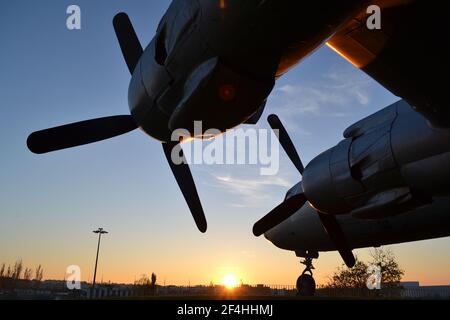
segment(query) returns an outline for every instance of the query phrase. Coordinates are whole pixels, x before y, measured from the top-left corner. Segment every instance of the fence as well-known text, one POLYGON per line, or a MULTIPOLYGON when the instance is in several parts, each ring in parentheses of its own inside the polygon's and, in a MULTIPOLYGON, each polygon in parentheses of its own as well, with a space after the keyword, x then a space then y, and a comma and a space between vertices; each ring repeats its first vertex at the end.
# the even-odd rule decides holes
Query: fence
MULTIPOLYGON (((227 289, 222 286, 157 286, 155 290, 137 287, 131 285, 113 286, 115 285, 103 286, 99 285, 95 289, 88 287, 82 290, 68 291, 70 290, 38 290, 28 289, 0 290, 0 300, 5 299, 77 299, 81 298, 92 299, 130 299, 142 297, 149 297, 156 296, 160 298, 181 297, 214 297, 220 299, 255 297, 271 297, 288 298, 296 296, 296 290, 295 286, 289 285, 242 285, 232 290, 227 289)), ((430 286, 428 287, 409 287, 392 289, 386 288, 379 290, 370 290, 363 288, 355 289, 317 288, 316 297, 323 298, 382 299, 450 299, 450 286, 430 286)))
MULTIPOLYGON (((120 298, 133 298, 149 296, 168 297, 187 297, 192 296, 205 297, 212 296, 225 299, 229 297, 248 297, 267 296, 290 297, 296 296, 296 288, 292 285, 242 285, 231 290, 227 289, 222 286, 196 286, 192 287, 188 286, 157 286, 156 290, 152 293, 144 290, 130 288, 98 288, 85 290, 87 299, 120 298)), ((323 298, 351 298, 355 299, 362 298, 374 298, 383 299, 387 298, 400 299, 450 299, 450 286, 433 286, 429 287, 397 288, 385 288, 381 290, 369 290, 365 288, 350 288, 346 289, 328 288, 318 288, 315 296, 323 298)))

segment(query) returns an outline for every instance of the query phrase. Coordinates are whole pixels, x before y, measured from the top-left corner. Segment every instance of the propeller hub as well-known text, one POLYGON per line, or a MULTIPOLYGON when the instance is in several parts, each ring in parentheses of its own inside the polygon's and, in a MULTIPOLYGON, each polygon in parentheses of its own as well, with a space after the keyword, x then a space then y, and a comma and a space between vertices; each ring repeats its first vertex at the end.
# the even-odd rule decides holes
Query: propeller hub
POLYGON ((153 41, 144 52, 142 57, 135 68, 130 82, 128 94, 128 99, 130 111, 136 122, 145 133, 158 140, 164 142, 170 142, 171 138, 171 133, 168 127, 169 117, 158 105, 156 97, 160 96, 168 87, 171 80, 166 70, 163 66, 158 65, 154 59, 154 45, 153 41))

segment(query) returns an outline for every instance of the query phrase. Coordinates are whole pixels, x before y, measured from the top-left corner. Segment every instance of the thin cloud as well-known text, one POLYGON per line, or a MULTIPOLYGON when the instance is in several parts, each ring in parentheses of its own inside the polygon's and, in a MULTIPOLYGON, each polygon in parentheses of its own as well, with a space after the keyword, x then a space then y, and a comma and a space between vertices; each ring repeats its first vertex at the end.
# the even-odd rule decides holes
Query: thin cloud
POLYGON ((279 199, 282 195, 277 192, 273 192, 273 187, 286 191, 294 184, 284 178, 273 176, 269 176, 261 177, 261 179, 246 179, 236 178, 230 175, 218 175, 212 174, 214 181, 212 185, 216 187, 221 188, 234 196, 238 196, 241 201, 228 204, 230 206, 236 208, 252 208, 261 206, 261 201, 273 200, 272 195, 276 194, 279 199))
POLYGON ((282 178, 278 177, 269 177, 269 179, 266 175, 263 179, 259 180, 240 179, 234 178, 229 175, 227 176, 216 176, 216 179, 220 182, 224 184, 231 185, 235 186, 240 189, 240 188, 248 190, 248 189, 253 190, 257 190, 263 187, 268 186, 273 186, 290 187, 291 185, 288 181, 282 178))
POLYGON ((275 89, 273 95, 273 103, 276 104, 280 114, 287 118, 300 115, 304 116, 306 115, 316 117, 342 117, 348 115, 352 107, 359 106, 364 107, 370 103, 370 82, 358 74, 348 74, 330 73, 323 76, 323 81, 319 84, 298 84, 294 85, 290 84, 284 85, 275 89))

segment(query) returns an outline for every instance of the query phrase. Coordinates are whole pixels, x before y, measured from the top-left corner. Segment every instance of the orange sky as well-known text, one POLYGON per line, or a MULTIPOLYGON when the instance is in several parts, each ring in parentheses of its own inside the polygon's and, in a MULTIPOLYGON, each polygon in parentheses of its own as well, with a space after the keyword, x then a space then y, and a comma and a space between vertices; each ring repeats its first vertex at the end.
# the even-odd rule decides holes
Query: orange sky
MULTIPOLYGON (((233 274, 245 283, 254 284, 258 283, 292 285, 302 270, 302 267, 293 253, 277 249, 262 239, 256 239, 249 248, 240 248, 229 239, 229 249, 218 251, 214 247, 224 246, 222 236, 227 237, 226 233, 215 230, 219 235, 200 236, 193 232, 186 232, 186 236, 197 240, 187 242, 190 246, 169 240, 165 245, 166 251, 157 252, 158 242, 139 236, 129 240, 138 243, 130 248, 118 234, 106 235, 102 242, 97 280, 131 283, 142 274, 156 272, 159 284, 177 284, 175 285, 221 283, 227 274, 233 274)), ((50 242, 35 238, 33 247, 24 241, 13 251, 2 248, 2 258, 7 257, 6 262, 12 264, 19 250, 26 266, 34 266, 42 262, 46 279, 63 279, 66 266, 73 264, 81 266, 83 281, 92 281, 96 244, 95 236, 83 241, 82 247, 77 247, 70 239, 70 231, 66 238, 56 242, 50 242), (36 247, 43 248, 35 251, 36 247)), ((450 284, 450 263, 446 249, 450 239, 440 239, 390 246, 402 268, 406 271, 404 281, 420 281, 421 285, 439 285, 450 284), (441 256, 435 253, 442 252, 441 256)), ((315 262, 315 276, 318 284, 325 284, 327 279, 341 262, 338 253, 323 253, 319 260, 315 262)), ((369 248, 354 251, 363 260, 368 260, 369 248)))
MULTIPOLYGON (((280 172, 271 177, 260 176, 258 168, 247 166, 193 166, 192 170, 208 221, 208 233, 200 234, 195 227, 187 206, 164 158, 160 145, 139 130, 109 141, 42 156, 33 155, 26 147, 27 136, 33 131, 70 122, 128 112, 127 92, 130 76, 119 47, 112 25, 112 18, 117 12, 124 11, 128 13, 144 46, 154 37, 160 19, 169 5, 170 0, 144 1, 77 0, 84 16, 82 31, 68 31, 66 27, 66 8, 57 0, 43 1, 31 11, 29 1, 16 0, 3 3, 0 36, 8 45, 8 50, 0 50, 0 143, 2 150, 0 161, 0 261, 12 264, 20 257, 26 266, 44 265, 46 279, 63 279, 68 265, 80 265, 83 280, 92 281, 97 237, 90 231, 104 226, 110 233, 103 238, 97 280, 131 283, 142 274, 157 273, 159 284, 199 284, 220 283, 226 274, 233 273, 245 283, 293 284, 303 269, 294 253, 277 249, 262 238, 255 238, 251 231, 254 223, 282 201, 288 189, 299 181, 298 173, 284 153, 280 153, 280 172)), ((380 85, 325 46, 280 79, 269 99, 263 118, 256 128, 267 127, 265 119, 269 113, 277 113, 283 121, 306 164, 320 153, 338 143, 344 130, 353 123, 399 100, 380 85)), ((391 246, 406 274, 404 280, 418 280, 423 284, 450 284, 450 238, 391 246)), ((321 285, 342 262, 337 253, 324 253, 315 264, 315 277, 321 285)), ((367 260, 367 250, 357 250, 356 255, 367 260)))

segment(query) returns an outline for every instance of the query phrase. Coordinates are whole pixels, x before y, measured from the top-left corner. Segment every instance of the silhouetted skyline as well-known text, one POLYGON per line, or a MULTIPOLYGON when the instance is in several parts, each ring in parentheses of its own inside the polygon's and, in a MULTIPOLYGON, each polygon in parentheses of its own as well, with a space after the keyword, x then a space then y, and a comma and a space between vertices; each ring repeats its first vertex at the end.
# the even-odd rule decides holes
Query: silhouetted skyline
MULTIPOLYGON (((221 166, 193 165, 192 169, 209 223, 207 235, 199 234, 167 164, 161 155, 161 146, 139 131, 108 141, 43 156, 32 155, 26 147, 26 137, 33 131, 55 125, 113 114, 128 113, 127 93, 130 76, 122 57, 112 26, 112 19, 117 12, 124 11, 128 13, 143 44, 147 44, 155 33, 158 23, 170 1, 166 0, 150 1, 77 0, 82 12, 82 30, 69 31, 66 27, 66 8, 70 3, 55 0, 36 3, 31 1, 19 0, 2 4, 0 31, 4 49, 0 53, 0 99, 1 103, 0 138, 2 153, 0 160, 0 261, 12 263, 21 257, 26 265, 44 265, 46 278, 62 279, 67 266, 80 265, 83 281, 92 281, 97 238, 90 231, 101 225, 111 233, 103 241, 97 274, 111 281, 132 283, 135 276, 154 271, 160 279, 175 284, 185 284, 189 281, 198 284, 220 283, 226 274, 234 274, 246 283, 294 283, 301 268, 294 253, 281 251, 262 239, 253 237, 251 230, 254 222, 283 199, 288 188, 298 182, 298 174, 284 153, 280 151, 281 167, 278 175, 271 177, 260 176, 258 166, 221 166)), ((398 100, 398 99, 325 46, 278 81, 258 128, 268 128, 265 119, 269 113, 277 113, 285 124, 306 163, 319 153, 341 140, 343 130, 354 122, 398 100)), ((450 239, 441 239, 391 246, 406 274, 404 280, 417 280, 424 284, 450 284, 448 247, 450 239)), ((324 253, 316 263, 316 278, 320 284, 342 262, 336 253, 324 253)), ((366 257, 368 249, 354 251, 358 256, 366 257)))

